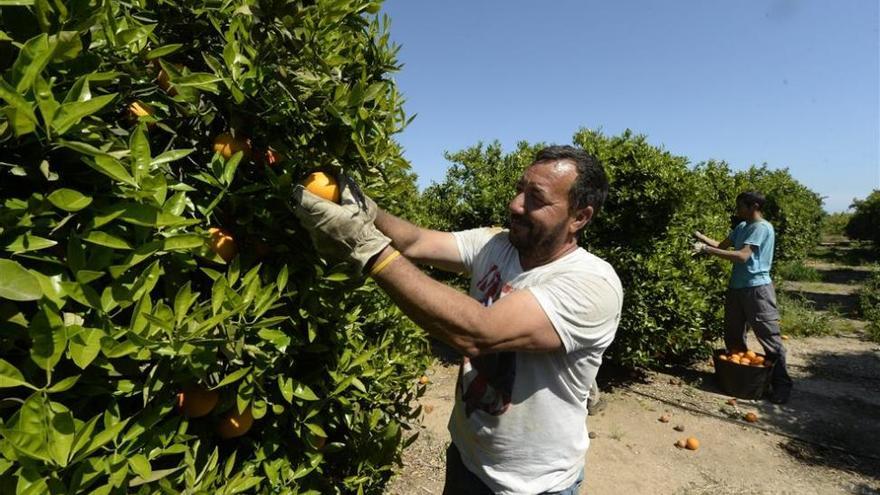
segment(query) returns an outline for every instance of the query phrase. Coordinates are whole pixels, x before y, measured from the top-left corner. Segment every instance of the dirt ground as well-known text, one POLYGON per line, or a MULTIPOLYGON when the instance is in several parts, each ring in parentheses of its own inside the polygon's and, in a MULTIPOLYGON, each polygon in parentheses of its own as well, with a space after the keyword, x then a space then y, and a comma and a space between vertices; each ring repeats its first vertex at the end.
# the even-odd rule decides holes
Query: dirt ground
MULTIPOLYGON (((868 341, 861 332, 863 322, 849 318, 840 333, 830 336, 787 339, 790 368, 796 387, 789 403, 781 407, 765 401, 737 400, 735 405, 727 405, 728 397, 717 388, 709 362, 687 368, 640 372, 611 377, 603 368, 599 375, 607 406, 599 415, 588 417, 588 429, 594 436, 586 458, 586 481, 582 491, 591 495, 620 494, 880 494, 880 344, 868 341), (675 440, 690 436, 698 437, 701 447, 695 452, 675 448, 675 440), (755 412, 760 420, 753 424, 743 421, 745 412, 755 412), (659 422, 661 414, 669 417, 669 423, 659 422), (673 429, 681 425, 683 433, 673 429)), ((427 374, 432 378, 422 402, 424 412, 418 440, 405 452, 403 464, 386 490, 388 495, 441 494, 443 485, 446 446, 450 443, 446 425, 452 406, 457 365, 439 360, 427 374)), ((794 284, 785 290, 813 293, 820 301, 824 292, 850 306, 865 267, 843 265, 838 258, 814 260, 813 265, 823 273, 823 281, 809 286, 794 284)))

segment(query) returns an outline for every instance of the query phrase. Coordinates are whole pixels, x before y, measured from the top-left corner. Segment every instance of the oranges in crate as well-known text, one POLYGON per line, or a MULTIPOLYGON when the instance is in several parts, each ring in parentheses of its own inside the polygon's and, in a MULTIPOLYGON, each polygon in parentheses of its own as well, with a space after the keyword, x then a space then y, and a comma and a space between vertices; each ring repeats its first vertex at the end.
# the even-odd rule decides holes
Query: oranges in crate
POLYGON ((752 351, 743 351, 739 352, 718 355, 718 360, 725 361, 745 366, 764 367, 769 367, 771 363, 767 360, 765 356, 752 351))

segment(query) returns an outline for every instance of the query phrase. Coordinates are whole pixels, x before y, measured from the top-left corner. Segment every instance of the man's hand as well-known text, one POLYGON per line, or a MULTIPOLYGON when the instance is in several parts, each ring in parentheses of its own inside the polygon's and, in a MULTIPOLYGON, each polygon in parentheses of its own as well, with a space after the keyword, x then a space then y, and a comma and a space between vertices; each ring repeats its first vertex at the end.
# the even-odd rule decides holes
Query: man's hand
POLYGON ((296 215, 302 224, 309 232, 313 243, 317 251, 326 257, 351 263, 359 273, 363 271, 369 260, 384 249, 391 241, 375 227, 374 222, 377 212, 377 208, 374 202, 364 195, 350 179, 343 177, 339 182, 342 188, 339 204, 325 200, 311 193, 298 184, 294 189, 293 196, 296 215))
POLYGON ((693 243, 692 247, 694 255, 698 255, 704 253, 706 250, 707 245, 703 242, 698 241, 693 243))

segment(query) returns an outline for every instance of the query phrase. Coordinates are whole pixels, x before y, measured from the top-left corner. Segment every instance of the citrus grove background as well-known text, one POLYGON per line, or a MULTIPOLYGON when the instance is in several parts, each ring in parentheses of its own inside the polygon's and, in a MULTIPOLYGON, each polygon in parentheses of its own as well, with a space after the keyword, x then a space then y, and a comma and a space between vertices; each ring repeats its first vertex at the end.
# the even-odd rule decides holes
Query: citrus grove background
MULTIPOLYGON (((477 145, 449 156, 454 163, 445 180, 420 192, 394 138, 409 121, 391 75, 400 68, 378 2, 249 0, 206 2, 85 0, 71 1, 26 0, 0 8, 0 150, 0 493, 381 493, 403 448, 414 439, 415 400, 424 390, 423 371, 431 361, 428 339, 396 309, 375 285, 319 258, 292 214, 291 188, 316 169, 351 174, 383 208, 426 226, 451 230, 506 223, 506 208, 517 178, 542 143, 523 143, 507 154, 497 144, 477 145)), ((613 136, 575 129, 572 142, 599 156, 612 178, 612 194, 604 212, 585 234, 583 244, 615 265, 626 287, 625 315, 608 360, 630 367, 703 359, 720 333, 720 298, 729 267, 720 261, 690 256, 691 233, 695 228, 717 238, 726 235, 734 196, 744 189, 759 189, 769 197, 767 215, 778 231, 777 260, 796 264, 820 238, 822 199, 785 171, 760 167, 734 172, 722 161, 694 165, 632 133, 613 136)))

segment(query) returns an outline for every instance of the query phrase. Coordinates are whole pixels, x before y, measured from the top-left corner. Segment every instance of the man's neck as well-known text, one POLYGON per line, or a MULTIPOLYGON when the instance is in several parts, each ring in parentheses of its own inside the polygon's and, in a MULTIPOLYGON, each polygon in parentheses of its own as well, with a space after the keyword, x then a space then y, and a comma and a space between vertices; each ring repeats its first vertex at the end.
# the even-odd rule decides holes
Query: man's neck
POLYGON ((754 223, 763 220, 763 217, 761 213, 756 213, 756 214, 752 216, 753 217, 746 222, 748 223, 754 223))
POLYGON ((563 244, 547 250, 535 250, 528 252, 519 251, 519 256, 520 264, 524 271, 548 264, 568 254, 578 248, 577 243, 573 238, 563 244))

